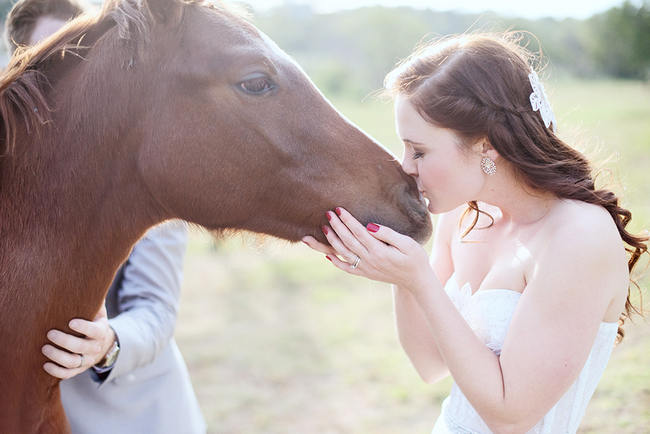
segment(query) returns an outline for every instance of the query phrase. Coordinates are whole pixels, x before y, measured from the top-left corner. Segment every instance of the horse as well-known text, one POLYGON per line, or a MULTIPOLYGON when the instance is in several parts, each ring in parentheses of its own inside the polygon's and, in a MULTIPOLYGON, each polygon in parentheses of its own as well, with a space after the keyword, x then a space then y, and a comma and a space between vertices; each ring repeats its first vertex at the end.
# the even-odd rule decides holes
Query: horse
POLYGON ((404 172, 394 156, 345 118, 325 98, 295 62, 245 17, 226 5, 194 0, 108 0, 98 13, 79 17, 39 44, 16 53, 0 79, 0 373, 0 433, 65 433, 69 431, 59 394, 59 381, 44 372, 41 351, 47 330, 55 328, 71 332, 66 323, 72 317, 92 318, 100 307, 114 274, 146 229, 169 219, 182 219, 216 232, 250 231, 294 242, 309 234, 326 241, 320 230, 326 211, 338 205, 346 207, 362 221, 383 223, 422 242, 431 235, 431 222, 413 179, 404 172))

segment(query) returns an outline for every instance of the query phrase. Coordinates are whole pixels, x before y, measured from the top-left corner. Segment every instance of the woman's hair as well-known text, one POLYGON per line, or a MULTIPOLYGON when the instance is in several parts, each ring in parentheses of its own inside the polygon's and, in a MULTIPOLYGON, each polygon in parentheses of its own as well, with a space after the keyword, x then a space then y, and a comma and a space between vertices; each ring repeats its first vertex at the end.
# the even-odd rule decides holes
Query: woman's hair
MULTIPOLYGON (((435 125, 455 131, 464 146, 486 138, 502 158, 510 163, 517 178, 533 190, 551 193, 558 197, 576 200, 602 206, 609 212, 630 255, 628 266, 630 274, 642 254, 647 252, 648 237, 633 235, 625 229, 631 219, 631 212, 620 206, 617 196, 609 190, 595 188, 591 165, 585 156, 562 141, 551 129, 546 127, 540 113, 532 110, 530 96, 533 91, 529 77, 533 55, 520 44, 522 35, 512 32, 503 34, 472 34, 449 37, 430 44, 418 50, 388 74, 385 85, 388 92, 406 96, 424 119, 435 125)), ((619 322, 618 340, 624 337, 623 321, 633 313, 642 313, 630 301, 630 287, 624 311, 619 322)), ((473 210, 476 217, 463 237, 475 227, 480 211, 476 202, 471 202, 463 217, 473 210)))
POLYGON ((42 17, 48 16, 66 21, 76 17, 85 12, 85 8, 82 2, 77 0, 19 0, 12 8, 8 14, 5 23, 5 39, 9 49, 12 53, 20 46, 28 45, 31 36, 37 20, 42 17))

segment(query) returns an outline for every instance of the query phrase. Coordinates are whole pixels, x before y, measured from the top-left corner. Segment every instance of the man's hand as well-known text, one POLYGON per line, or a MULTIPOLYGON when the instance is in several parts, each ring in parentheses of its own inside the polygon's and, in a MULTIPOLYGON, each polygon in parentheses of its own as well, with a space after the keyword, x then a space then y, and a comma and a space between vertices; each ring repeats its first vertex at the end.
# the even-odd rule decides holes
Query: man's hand
POLYGON ((104 304, 92 322, 81 319, 70 320, 69 327, 73 330, 85 336, 80 338, 55 329, 50 330, 46 337, 60 348, 47 344, 42 347, 42 353, 53 362, 44 363, 43 369, 49 374, 57 378, 64 379, 72 378, 101 361, 112 346, 116 338, 113 330, 109 325, 105 306, 104 304))

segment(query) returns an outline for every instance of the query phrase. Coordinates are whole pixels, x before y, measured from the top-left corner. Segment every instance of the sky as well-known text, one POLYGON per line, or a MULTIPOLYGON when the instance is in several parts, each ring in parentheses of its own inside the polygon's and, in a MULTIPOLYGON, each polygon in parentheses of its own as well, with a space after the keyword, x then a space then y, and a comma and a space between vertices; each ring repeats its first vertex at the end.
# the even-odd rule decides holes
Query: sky
MULTIPOLYGON (((330 12, 343 9, 351 9, 366 6, 380 5, 385 6, 409 6, 417 8, 430 8, 440 11, 451 10, 474 13, 492 10, 502 15, 529 18, 553 17, 558 18, 564 18, 569 17, 582 19, 621 4, 623 0, 540 0, 536 1, 526 0, 492 0, 488 1, 482 0, 437 0, 433 1, 417 0, 267 0, 240 0, 251 5, 254 9, 263 10, 286 3, 301 4, 310 4, 316 12, 330 12)), ((638 4, 641 0, 632 2, 638 4)))

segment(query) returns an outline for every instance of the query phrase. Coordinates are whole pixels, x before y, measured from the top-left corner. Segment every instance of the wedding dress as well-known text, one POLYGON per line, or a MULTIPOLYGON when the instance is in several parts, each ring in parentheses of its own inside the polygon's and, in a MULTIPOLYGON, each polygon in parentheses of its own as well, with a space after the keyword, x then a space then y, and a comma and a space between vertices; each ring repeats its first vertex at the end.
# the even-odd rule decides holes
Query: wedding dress
MULTIPOLYGON (((612 351, 618 328, 618 323, 601 322, 599 329, 588 358, 578 377, 562 397, 528 433, 538 434, 575 433, 585 412, 587 406, 603 373, 612 351)), ((513 290, 501 289, 480 290, 473 294, 469 282, 460 288, 453 274, 445 284, 445 290, 458 310, 475 333, 495 354, 499 355, 511 320, 521 294, 513 290)), ((450 394, 443 402, 441 413, 434 427, 432 434, 488 434, 492 432, 474 409, 457 385, 453 384, 450 394)))

